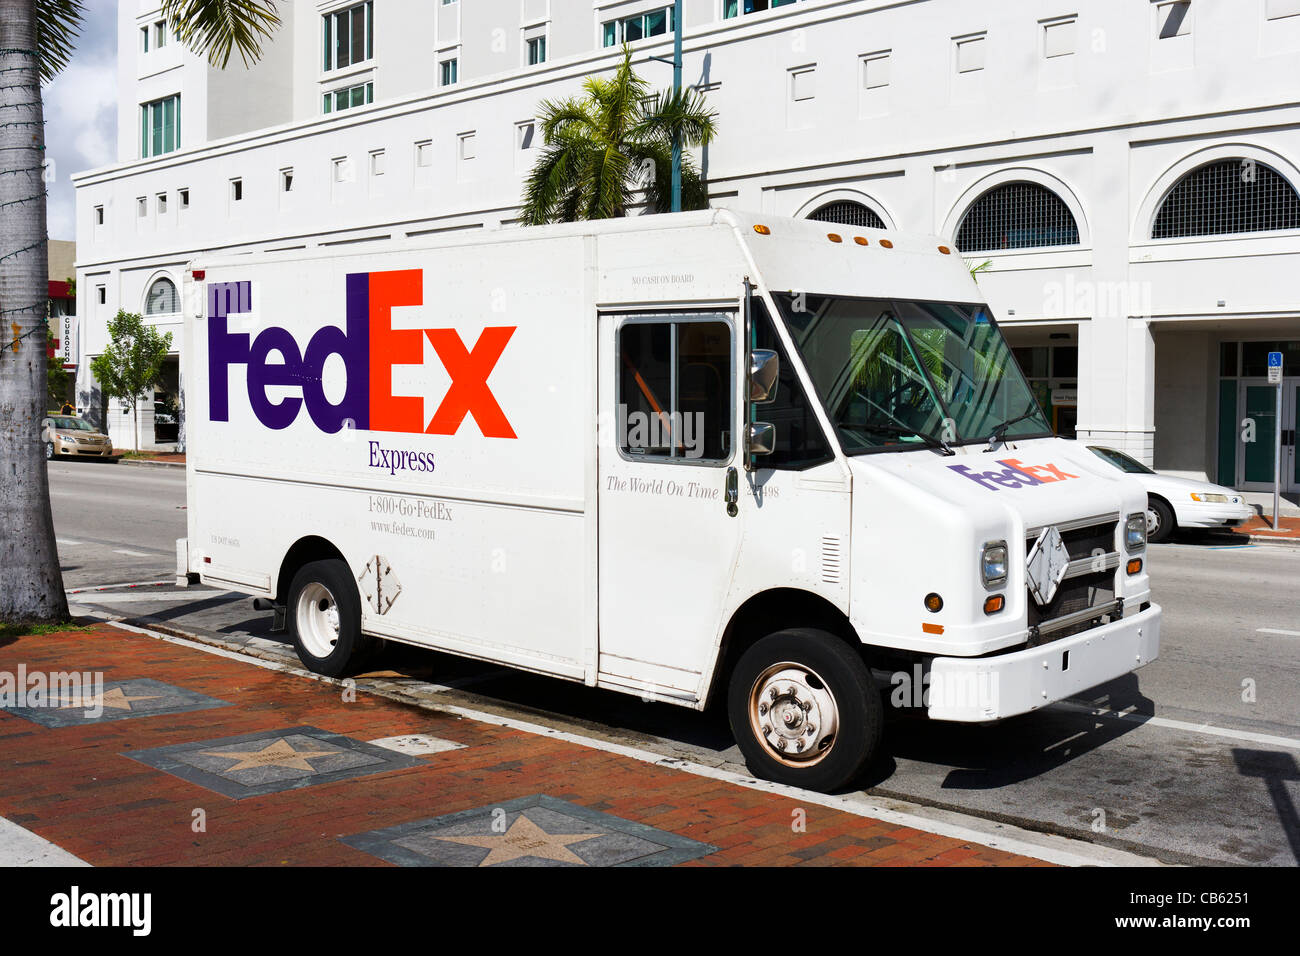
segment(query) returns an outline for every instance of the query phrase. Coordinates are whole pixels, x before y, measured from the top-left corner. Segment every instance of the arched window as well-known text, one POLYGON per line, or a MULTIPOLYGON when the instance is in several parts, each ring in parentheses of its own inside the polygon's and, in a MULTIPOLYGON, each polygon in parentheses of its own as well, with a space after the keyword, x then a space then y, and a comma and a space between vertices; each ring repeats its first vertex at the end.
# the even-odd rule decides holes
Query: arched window
POLYGON ((1165 197, 1153 222, 1152 239, 1234 234, 1281 230, 1300 229, 1300 197, 1286 178, 1270 167, 1252 159, 1233 158, 1210 163, 1190 172, 1175 184, 1165 197))
POLYGON ((873 210, 861 203, 850 200, 840 200, 825 204, 809 215, 807 219, 850 226, 881 229, 887 228, 880 216, 873 210))
POLYGON ((960 252, 972 252, 1074 245, 1080 242, 1077 224, 1067 205, 1051 190, 1037 183, 1018 181, 994 187, 979 197, 963 216, 954 242, 960 252))
POLYGON ((145 314, 150 316, 176 313, 180 311, 178 294, 175 284, 169 279, 164 277, 156 280, 150 286, 146 297, 145 314))

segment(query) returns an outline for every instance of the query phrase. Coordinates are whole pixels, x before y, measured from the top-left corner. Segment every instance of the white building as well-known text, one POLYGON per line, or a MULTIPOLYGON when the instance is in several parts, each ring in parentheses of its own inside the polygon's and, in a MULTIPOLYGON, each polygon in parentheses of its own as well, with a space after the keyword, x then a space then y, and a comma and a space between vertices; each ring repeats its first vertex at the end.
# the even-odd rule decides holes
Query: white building
MULTIPOLYGON (((1281 347, 1293 372, 1300 368, 1300 0, 1001 0, 997 4, 954 0, 683 0, 685 75, 719 113, 720 137, 700 158, 715 204, 951 236, 972 264, 989 261, 979 280, 1060 431, 1124 449, 1156 467, 1249 488, 1272 487, 1272 393, 1264 385, 1264 352, 1281 347), (1246 417, 1256 418, 1256 443, 1240 440, 1246 417)), ((306 0, 279 4, 285 23, 259 66, 215 71, 170 39, 153 0, 119 0, 119 163, 77 176, 82 405, 91 404, 87 360, 103 348, 107 317, 125 307, 179 333, 176 289, 188 259, 205 249, 247 252, 367 243, 453 230, 509 227, 515 223, 523 179, 536 154, 531 120, 541 99, 577 94, 583 76, 612 68, 622 39, 632 40, 639 71, 657 86, 670 82, 671 37, 665 0, 306 0)), ((1284 419, 1286 485, 1300 491, 1294 436, 1300 376, 1287 379, 1284 419)), ((109 424, 123 441, 127 418, 110 406, 109 424)))

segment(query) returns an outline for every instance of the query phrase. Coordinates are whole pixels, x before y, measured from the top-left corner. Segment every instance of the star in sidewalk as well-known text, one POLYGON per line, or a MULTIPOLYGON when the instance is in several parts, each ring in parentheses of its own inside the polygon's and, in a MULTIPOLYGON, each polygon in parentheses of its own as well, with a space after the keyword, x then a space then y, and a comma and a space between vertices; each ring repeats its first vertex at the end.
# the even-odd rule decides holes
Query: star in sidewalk
POLYGON ((222 773, 229 773, 240 770, 274 766, 285 767, 315 773, 316 769, 307 762, 312 758, 340 755, 341 751, 334 750, 324 751, 296 751, 286 739, 280 738, 259 751, 219 751, 201 752, 201 755, 228 758, 238 762, 234 765, 225 769, 222 773))
POLYGON ((569 845, 592 839, 604 835, 599 833, 577 834, 551 834, 543 830, 526 816, 521 813, 505 833, 479 836, 455 837, 437 837, 437 840, 490 849, 488 854, 478 866, 488 866, 530 856, 554 861, 588 865, 569 849, 569 845))
POLYGON ((89 709, 99 706, 108 709, 132 710, 131 704, 135 701, 157 699, 164 695, 144 695, 127 697, 121 687, 116 687, 111 690, 103 692, 102 696, 93 694, 76 696, 64 700, 59 704, 60 709, 89 709))

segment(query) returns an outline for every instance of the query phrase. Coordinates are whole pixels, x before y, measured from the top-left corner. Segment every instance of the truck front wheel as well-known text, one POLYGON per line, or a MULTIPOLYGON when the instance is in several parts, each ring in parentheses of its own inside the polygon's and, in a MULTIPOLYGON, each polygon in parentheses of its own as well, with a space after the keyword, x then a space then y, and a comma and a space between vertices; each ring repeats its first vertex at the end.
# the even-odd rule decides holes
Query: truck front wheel
POLYGON ((290 587, 288 604, 290 629, 299 659, 313 672, 332 677, 342 676, 359 663, 370 642, 361 633, 359 596, 348 567, 340 560, 322 560, 305 564, 294 576, 290 587))
POLYGON ((732 672, 728 693, 730 727, 752 773, 762 778, 818 791, 831 791, 851 781, 870 763, 879 748, 883 721, 883 708, 878 691, 862 658, 835 636, 815 629, 789 629, 766 636, 746 651, 732 672))

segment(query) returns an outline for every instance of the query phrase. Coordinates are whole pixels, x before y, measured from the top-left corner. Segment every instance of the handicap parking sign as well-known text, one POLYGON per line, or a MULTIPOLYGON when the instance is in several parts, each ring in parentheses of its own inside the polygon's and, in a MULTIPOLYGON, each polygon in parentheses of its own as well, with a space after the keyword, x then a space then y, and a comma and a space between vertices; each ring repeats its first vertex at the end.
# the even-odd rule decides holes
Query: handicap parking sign
POLYGON ((1270 384, 1279 384, 1282 378, 1283 364, 1282 360, 1283 358, 1281 351, 1268 352, 1268 380, 1270 384))

